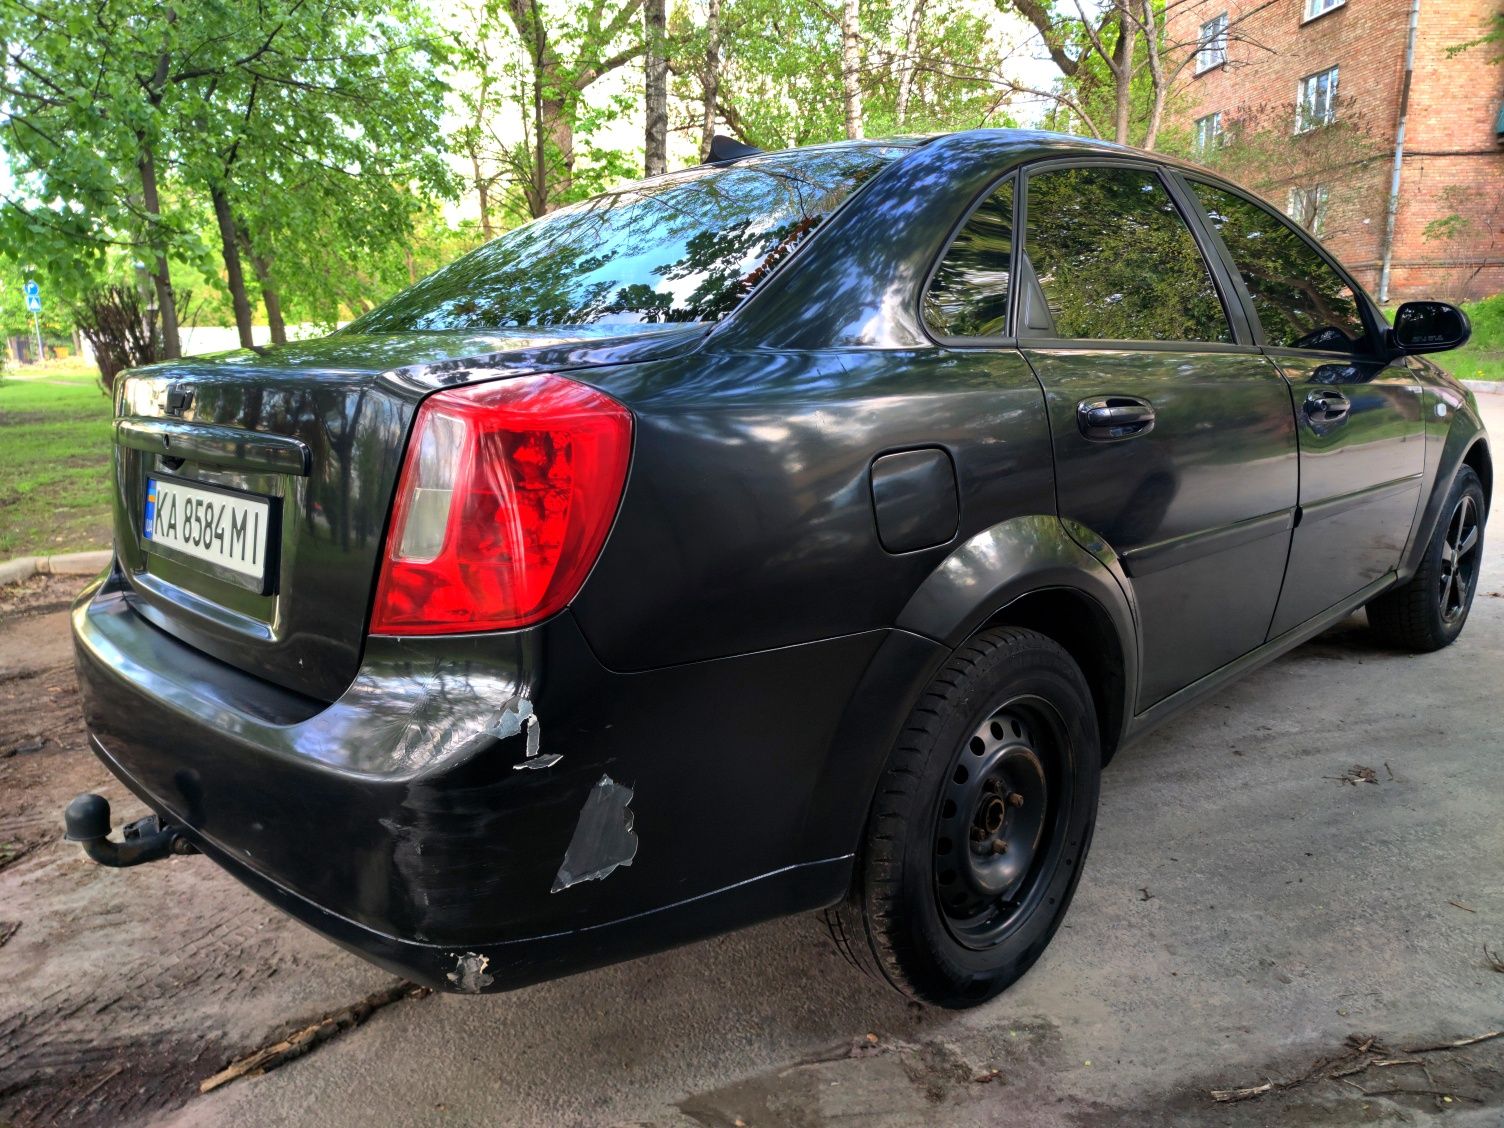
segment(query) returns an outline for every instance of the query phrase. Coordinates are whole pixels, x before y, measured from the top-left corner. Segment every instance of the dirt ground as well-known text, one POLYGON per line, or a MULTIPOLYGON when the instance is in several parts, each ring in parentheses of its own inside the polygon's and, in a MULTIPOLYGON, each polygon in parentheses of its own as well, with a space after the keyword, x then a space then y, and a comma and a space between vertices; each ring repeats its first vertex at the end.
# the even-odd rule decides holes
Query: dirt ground
MULTIPOLYGON (((1451 1046, 1504 1028, 1504 929, 1504 733, 1504 523, 1494 520, 1474 618, 1457 646, 1420 658, 1379 649, 1356 618, 1231 688, 1122 755, 1106 775, 1097 840, 1068 923, 1036 970, 999 1000, 960 1015, 910 1005, 847 966, 805 916, 504 996, 402 998, 278 1069, 199 1095, 199 1083, 228 1064, 396 983, 267 907, 200 856, 116 872, 89 863, 60 837, 60 808, 80 790, 109 796, 119 821, 145 812, 85 751, 67 641, 66 608, 81 580, 48 576, 0 591, 0 1128, 58 1124, 482 1124, 825 1125, 1407 1124, 1504 1125, 1504 1036, 1451 1046), (1230 1104, 1212 1092, 1253 1089, 1230 1104)), ((1495 435, 1504 433, 1504 404, 1489 403, 1495 435)))

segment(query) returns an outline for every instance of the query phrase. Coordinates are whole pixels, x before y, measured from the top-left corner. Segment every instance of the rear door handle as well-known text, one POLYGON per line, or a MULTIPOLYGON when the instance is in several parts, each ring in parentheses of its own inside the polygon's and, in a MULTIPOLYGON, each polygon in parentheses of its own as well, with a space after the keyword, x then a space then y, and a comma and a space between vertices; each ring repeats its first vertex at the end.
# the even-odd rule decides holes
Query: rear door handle
POLYGON ((1304 411, 1310 423, 1323 425, 1334 423, 1346 418, 1350 411, 1352 403, 1340 392, 1328 389, 1310 391, 1304 403, 1304 411))
POLYGON ((1116 441, 1146 434, 1153 429, 1156 417, 1152 404, 1142 398, 1127 396, 1109 396, 1078 402, 1077 413, 1078 427, 1085 438, 1094 441, 1116 441))

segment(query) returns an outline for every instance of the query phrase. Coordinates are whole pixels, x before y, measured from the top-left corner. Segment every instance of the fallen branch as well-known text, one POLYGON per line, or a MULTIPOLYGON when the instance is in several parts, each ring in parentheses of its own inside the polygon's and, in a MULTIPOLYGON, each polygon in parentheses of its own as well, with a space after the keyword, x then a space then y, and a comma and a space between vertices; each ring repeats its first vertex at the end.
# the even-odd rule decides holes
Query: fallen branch
POLYGON ((1413 1054, 1439 1052, 1469 1046, 1504 1036, 1504 1030, 1497 1030, 1454 1041, 1423 1046, 1402 1048, 1402 1053, 1413 1054))
POLYGON ((1504 973, 1504 958, 1493 952, 1484 944, 1484 951, 1487 965, 1495 972, 1504 973))
MULTIPOLYGON (((1409 1065, 1417 1066, 1431 1079, 1425 1063, 1412 1055, 1449 1051, 1504 1037, 1504 1029, 1436 1044, 1403 1047, 1396 1051, 1382 1044, 1377 1037, 1352 1035, 1347 1039, 1349 1050, 1334 1058, 1320 1059, 1300 1076, 1284 1080, 1269 1080, 1254 1086, 1210 1090, 1211 1099, 1221 1103, 1234 1103, 1257 1098, 1272 1092, 1288 1090, 1314 1081, 1338 1081, 1351 1085, 1347 1078, 1365 1073, 1372 1068, 1385 1068, 1409 1065)), ((1360 1090, 1367 1096, 1376 1096, 1403 1093, 1438 1096, 1459 1100, 1473 1099, 1453 1094, 1421 1089, 1360 1090)))
POLYGON ((244 1076, 258 1076, 306 1054, 319 1045, 364 1023, 376 1010, 407 998, 421 998, 430 994, 430 989, 406 981, 400 981, 391 987, 371 995, 238 1060, 202 1082, 199 1087, 201 1093, 206 1093, 244 1076))

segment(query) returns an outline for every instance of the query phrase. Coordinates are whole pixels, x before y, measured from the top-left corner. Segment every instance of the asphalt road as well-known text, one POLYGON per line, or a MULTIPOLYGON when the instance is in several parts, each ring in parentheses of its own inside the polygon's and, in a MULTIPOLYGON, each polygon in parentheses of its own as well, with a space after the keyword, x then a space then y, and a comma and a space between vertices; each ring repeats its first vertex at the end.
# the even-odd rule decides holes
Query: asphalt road
MULTIPOLYGON (((258 905, 201 858, 106 874, 50 840, 0 872, 0 917, 24 922, 0 956, 0 1122, 39 1123, 49 1113, 102 1122, 370 1125, 563 1124, 765 1125, 1176 1124, 1504 1124, 1504 1037, 1451 1050, 1428 1048, 1504 1029, 1504 974, 1489 967, 1485 947, 1504 957, 1504 733, 1504 523, 1494 519, 1473 617, 1457 645, 1420 658, 1379 649, 1356 618, 1248 678, 1121 755, 1106 774, 1096 840, 1069 920, 1040 964, 1003 998, 962 1015, 917 1008, 860 975, 832 952, 815 918, 788 919, 658 956, 501 996, 408 999, 276 1071, 197 1096, 197 1082, 239 1054, 392 981, 258 905), (1216 1103, 1210 1091, 1275 1084, 1239 1104, 1216 1103)), ((77 758, 27 785, 35 806, 98 774, 77 758)), ((45 616, 28 620, 31 642, 0 626, 0 662, 47 651, 45 616)), ((1492 433, 1504 437, 1504 396, 1483 397, 1492 433)), ((17 778, 0 776, 0 820, 24 817, 3 807, 17 778)), ((57 764, 76 753, 63 731, 57 764)))

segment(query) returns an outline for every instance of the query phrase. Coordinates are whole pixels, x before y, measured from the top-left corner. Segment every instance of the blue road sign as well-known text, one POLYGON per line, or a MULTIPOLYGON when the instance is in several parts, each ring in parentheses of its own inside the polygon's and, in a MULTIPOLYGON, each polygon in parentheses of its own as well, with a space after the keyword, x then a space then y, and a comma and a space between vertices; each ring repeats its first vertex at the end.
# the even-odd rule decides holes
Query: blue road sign
POLYGON ((39 286, 35 280, 28 280, 24 286, 26 307, 29 312, 40 312, 42 307, 39 286))

